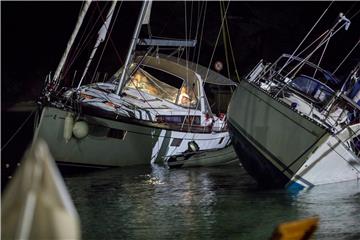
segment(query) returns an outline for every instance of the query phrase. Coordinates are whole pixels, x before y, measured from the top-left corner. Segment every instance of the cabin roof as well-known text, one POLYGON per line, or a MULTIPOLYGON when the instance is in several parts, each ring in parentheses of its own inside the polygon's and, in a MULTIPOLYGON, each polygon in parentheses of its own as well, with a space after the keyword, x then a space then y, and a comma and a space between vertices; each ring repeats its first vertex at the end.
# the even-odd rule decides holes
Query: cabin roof
MULTIPOLYGON (((209 70, 205 67, 201 65, 179 58, 162 54, 158 54, 159 58, 150 56, 145 57, 144 64, 154 66, 177 75, 184 78, 184 79, 189 78, 187 69, 191 69, 192 74, 196 73, 200 75, 203 80, 207 83, 218 85, 236 85, 236 83, 230 79, 210 69, 209 70)), ((139 56, 140 59, 143 56, 139 56)))

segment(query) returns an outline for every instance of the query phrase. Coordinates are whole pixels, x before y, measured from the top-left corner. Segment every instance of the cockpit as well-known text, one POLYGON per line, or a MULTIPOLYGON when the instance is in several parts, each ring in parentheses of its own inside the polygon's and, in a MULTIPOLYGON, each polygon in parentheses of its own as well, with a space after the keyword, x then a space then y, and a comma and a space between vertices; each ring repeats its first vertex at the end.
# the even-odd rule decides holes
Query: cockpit
POLYGON ((323 83, 313 78, 306 75, 301 75, 291 80, 289 84, 291 88, 295 90, 302 95, 319 106, 321 106, 327 103, 331 98, 334 94, 334 91, 329 87, 323 83))

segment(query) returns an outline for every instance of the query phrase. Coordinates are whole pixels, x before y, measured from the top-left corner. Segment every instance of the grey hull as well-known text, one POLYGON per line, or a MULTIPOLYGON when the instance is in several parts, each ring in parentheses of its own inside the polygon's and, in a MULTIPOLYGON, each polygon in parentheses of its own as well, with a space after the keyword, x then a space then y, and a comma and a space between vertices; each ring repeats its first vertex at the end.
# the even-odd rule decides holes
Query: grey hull
MULTIPOLYGON (((73 136, 67 144, 64 138, 64 124, 67 113, 66 111, 51 107, 44 107, 41 116, 37 129, 37 136, 44 139, 48 143, 50 150, 57 162, 65 164, 83 165, 96 167, 117 166, 126 166, 142 164, 149 164, 153 153, 153 147, 157 142, 162 129, 141 126, 95 117, 85 115, 83 118, 89 125, 89 135, 82 139, 77 139, 73 136), (116 132, 109 138, 109 131, 116 132)), ((159 157, 165 153, 165 148, 158 155, 159 157)), ((164 144, 171 140, 165 138, 164 144)))
POLYGON ((229 106, 228 115, 230 128, 230 132, 236 152, 245 169, 260 183, 271 186, 280 187, 284 185, 304 163, 312 152, 321 144, 328 134, 325 128, 299 114, 277 99, 271 96, 259 88, 245 81, 242 81, 233 95, 229 106))

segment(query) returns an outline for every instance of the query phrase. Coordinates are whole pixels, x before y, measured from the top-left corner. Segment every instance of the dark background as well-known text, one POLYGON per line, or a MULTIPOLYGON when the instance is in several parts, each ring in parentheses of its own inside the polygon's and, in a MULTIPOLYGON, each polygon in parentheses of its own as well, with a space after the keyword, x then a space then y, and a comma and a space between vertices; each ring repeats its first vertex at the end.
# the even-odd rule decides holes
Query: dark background
MULTIPOLYGON (((75 25, 82 2, 7 2, 1 1, 1 58, 2 68, 1 74, 2 110, 19 100, 34 100, 39 93, 47 73, 55 70, 75 25)), ((230 34, 236 60, 236 64, 240 75, 245 75, 262 58, 272 62, 282 53, 291 53, 297 46, 322 13, 331 2, 231 2, 228 12, 228 19, 230 34)), ((186 4, 188 28, 190 28, 191 11, 192 13, 192 37, 195 33, 198 9, 202 2, 154 2, 151 17, 151 28, 154 35, 185 38, 184 10, 186 4)), ((123 2, 111 39, 112 43, 106 52, 98 71, 113 73, 120 67, 126 54, 132 32, 141 6, 141 2, 123 2)), ((359 37, 359 14, 353 19, 349 31, 342 31, 330 43, 324 58, 323 67, 331 71, 335 69, 342 59, 354 45, 359 37)), ((201 47, 200 63, 205 66, 209 65, 210 58, 221 23, 220 15, 219 2, 208 2, 203 41, 201 47)), ((349 18, 359 10, 360 4, 356 2, 334 2, 330 9, 310 39, 315 39, 321 33, 332 25, 339 12, 345 12, 349 18)), ((220 59, 224 64, 224 68, 220 73, 227 75, 223 43, 221 37, 212 64, 220 59)), ((358 48, 338 74, 341 76, 359 60, 358 48)), ((106 2, 96 2, 89 12, 96 15, 107 4, 106 2)), ((234 77, 234 66, 230 63, 231 77, 234 77)), ((83 55, 88 56, 90 48, 83 55)))

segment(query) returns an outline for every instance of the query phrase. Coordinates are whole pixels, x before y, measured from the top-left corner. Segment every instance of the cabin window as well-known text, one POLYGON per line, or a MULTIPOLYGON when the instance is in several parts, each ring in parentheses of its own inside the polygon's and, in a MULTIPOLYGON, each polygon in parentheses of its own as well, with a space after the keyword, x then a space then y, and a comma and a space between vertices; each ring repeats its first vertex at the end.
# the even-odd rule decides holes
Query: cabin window
POLYGON ((184 81, 184 85, 181 87, 179 96, 177 102, 177 104, 182 106, 185 107, 195 108, 197 103, 196 94, 195 95, 196 88, 195 90, 195 85, 189 86, 184 81))
POLYGON ((108 135, 107 136, 111 138, 114 138, 123 140, 125 138, 126 132, 127 131, 116 129, 110 128, 108 132, 108 135))
POLYGON ((177 88, 175 89, 179 89, 182 85, 184 80, 172 74, 170 74, 164 71, 146 66, 141 66, 141 69, 145 71, 155 78, 168 85, 177 88))
POLYGON ((127 82, 126 87, 136 89, 151 95, 168 101, 172 103, 180 105, 180 106, 193 108, 197 106, 196 90, 197 90, 194 84, 190 86, 180 78, 174 75, 158 69, 153 68, 146 66, 141 66, 133 75, 129 81, 127 82))
POLYGON ((171 146, 176 146, 177 147, 181 145, 182 139, 178 138, 174 138, 171 144, 171 146))
POLYGON ((310 77, 304 75, 300 75, 302 76, 297 77, 291 81, 290 86, 296 90, 299 91, 309 97, 313 100, 319 103, 323 103, 328 101, 332 96, 335 93, 331 89, 322 83, 310 77))
POLYGON ((167 115, 160 115, 156 116, 157 121, 160 122, 177 124, 181 124, 183 123, 188 125, 191 124, 196 125, 200 125, 200 116, 185 116, 167 115), (184 120, 185 118, 185 122, 184 120))
POLYGON ((145 71, 141 69, 139 69, 131 78, 127 83, 127 87, 139 90, 146 93, 159 98, 164 99, 170 102, 174 103, 176 102, 176 98, 179 90, 177 88, 160 81, 145 71))

